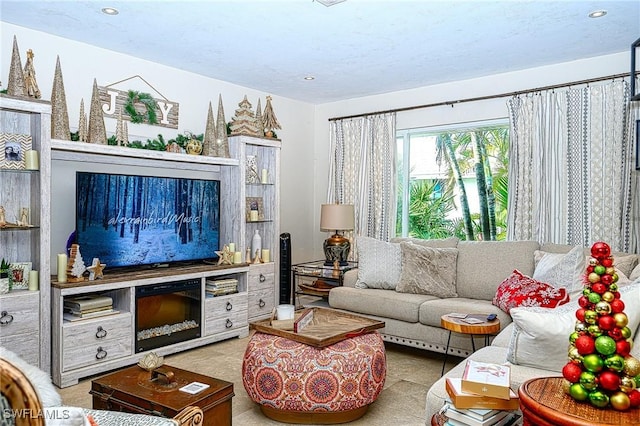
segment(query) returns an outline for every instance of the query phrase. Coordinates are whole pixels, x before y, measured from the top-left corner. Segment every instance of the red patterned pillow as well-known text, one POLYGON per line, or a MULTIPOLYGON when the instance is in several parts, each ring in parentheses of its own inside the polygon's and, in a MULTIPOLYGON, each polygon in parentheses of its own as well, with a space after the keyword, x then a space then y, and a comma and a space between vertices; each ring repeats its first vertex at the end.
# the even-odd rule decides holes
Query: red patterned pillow
POLYGON ((523 274, 519 270, 514 270, 512 274, 500 284, 493 299, 492 303, 508 314, 513 307, 528 306, 551 308, 567 303, 570 299, 565 288, 555 288, 549 284, 537 281, 523 274))

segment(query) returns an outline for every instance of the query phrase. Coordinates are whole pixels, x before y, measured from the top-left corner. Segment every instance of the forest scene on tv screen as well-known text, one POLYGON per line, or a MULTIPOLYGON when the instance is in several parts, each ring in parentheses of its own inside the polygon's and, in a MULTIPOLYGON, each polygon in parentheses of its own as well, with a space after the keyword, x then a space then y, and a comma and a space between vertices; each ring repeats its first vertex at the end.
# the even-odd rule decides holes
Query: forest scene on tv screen
POLYGON ((77 172, 76 177, 76 237, 85 263, 90 264, 95 256, 109 268, 127 266, 157 264, 214 258, 219 247, 220 181, 208 180, 138 176, 77 172))

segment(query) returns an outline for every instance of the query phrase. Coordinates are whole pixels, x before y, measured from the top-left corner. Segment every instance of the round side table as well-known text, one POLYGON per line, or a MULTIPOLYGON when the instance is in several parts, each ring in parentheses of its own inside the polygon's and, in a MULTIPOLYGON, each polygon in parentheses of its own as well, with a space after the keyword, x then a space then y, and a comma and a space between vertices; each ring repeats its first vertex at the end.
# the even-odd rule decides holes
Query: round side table
MULTIPOLYGON (((464 321, 467 318, 457 318, 450 316, 449 314, 441 316, 441 326, 445 329, 449 331, 445 352, 445 356, 442 368, 441 376, 444 375, 448 354, 450 344, 451 334, 453 332, 470 335, 473 353, 475 350, 474 335, 484 335, 485 339, 485 346, 489 345, 489 336, 494 334, 500 331, 500 322, 497 318, 491 321, 485 321, 481 323, 471 324, 464 321)), ((469 317, 473 318, 477 317, 470 313, 469 317)))
POLYGON ((576 401, 564 392, 562 388, 562 377, 548 377, 531 379, 522 384, 518 391, 520 399, 520 406, 523 416, 523 426, 600 426, 623 425, 640 425, 640 409, 631 409, 625 412, 617 411, 612 408, 600 409, 593 406, 587 402, 583 403, 576 401))

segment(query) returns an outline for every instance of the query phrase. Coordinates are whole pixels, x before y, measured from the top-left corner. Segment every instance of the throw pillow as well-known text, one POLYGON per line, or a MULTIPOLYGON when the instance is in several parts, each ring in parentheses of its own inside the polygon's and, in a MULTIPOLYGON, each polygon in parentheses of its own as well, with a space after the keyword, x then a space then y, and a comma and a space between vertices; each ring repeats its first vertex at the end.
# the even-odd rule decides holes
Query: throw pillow
POLYGON ((31 365, 18 356, 18 355, 3 347, 0 347, 0 357, 5 359, 23 372, 33 386, 40 399, 40 401, 43 407, 58 406, 62 404, 62 400, 61 397, 52 383, 49 375, 35 366, 31 365))
POLYGON ((534 252, 534 258, 541 256, 535 268, 532 278, 549 284, 557 288, 565 288, 571 294, 581 291, 583 287, 583 279, 586 269, 586 259, 582 247, 576 246, 566 254, 552 253, 534 252))
MULTIPOLYGON (((540 368, 552 371, 559 372, 569 359, 568 354, 569 336, 574 330, 576 320, 575 313, 579 306, 576 299, 566 304, 553 309, 520 307, 511 309, 510 313, 514 326, 507 354, 507 359, 510 363, 540 368)), ((628 318, 628 325, 634 337, 640 321, 640 306, 637 302, 640 298, 640 282, 620 287, 621 298, 625 303, 624 311, 628 318)))
POLYGON ((356 243, 358 255, 358 278, 355 285, 356 288, 364 288, 395 289, 400 279, 401 267, 401 254, 399 244, 395 244, 363 236, 356 237, 356 243))
POLYGON ((639 277, 640 279, 640 264, 636 266, 628 277, 630 281, 636 281, 639 277))
POLYGON ((401 276, 395 291, 404 293, 425 294, 443 298, 457 297, 456 288, 456 265, 458 250, 453 248, 434 248, 418 245, 411 242, 403 242, 400 244, 402 261, 401 276))
POLYGON ((569 301, 569 296, 564 288, 555 288, 548 284, 537 281, 523 274, 519 270, 514 270, 512 274, 500 284, 492 303, 508 314, 509 314, 511 309, 520 306, 526 306, 530 307, 535 306, 547 308, 554 308, 569 301))
POLYGON ((629 277, 638 263, 638 256, 634 254, 630 255, 619 254, 613 253, 614 266, 618 271, 618 273, 622 272, 625 276, 629 277))

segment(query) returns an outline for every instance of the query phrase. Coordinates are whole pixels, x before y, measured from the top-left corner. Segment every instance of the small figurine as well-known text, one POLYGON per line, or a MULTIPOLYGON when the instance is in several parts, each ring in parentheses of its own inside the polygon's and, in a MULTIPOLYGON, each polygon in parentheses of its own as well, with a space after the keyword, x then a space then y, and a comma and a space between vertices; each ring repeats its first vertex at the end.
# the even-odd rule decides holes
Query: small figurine
POLYGON ((35 70, 33 63, 34 54, 31 48, 27 52, 27 60, 25 65, 23 74, 24 76, 24 81, 27 93, 28 96, 37 99, 41 99, 41 93, 38 86, 36 79, 36 75, 35 70))
POLYGON ((25 227, 30 226, 29 219, 29 209, 26 207, 22 207, 20 211, 20 218, 18 222, 18 226, 23 226, 25 227))
POLYGON ((3 227, 7 225, 4 206, 0 205, 0 227, 3 227))
POLYGON ((214 252, 219 256, 217 265, 224 265, 226 264, 231 265, 233 262, 233 254, 230 250, 229 246, 225 244, 222 251, 218 251, 214 252))
POLYGON ((92 265, 86 268, 89 272, 89 281, 93 281, 97 279, 103 278, 103 272, 107 265, 105 264, 101 264, 99 258, 93 258, 92 265))
POLYGON ((258 264, 263 263, 260 253, 260 249, 257 249, 253 261, 254 264, 258 264))

